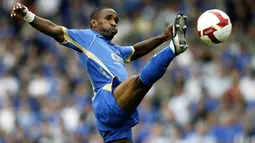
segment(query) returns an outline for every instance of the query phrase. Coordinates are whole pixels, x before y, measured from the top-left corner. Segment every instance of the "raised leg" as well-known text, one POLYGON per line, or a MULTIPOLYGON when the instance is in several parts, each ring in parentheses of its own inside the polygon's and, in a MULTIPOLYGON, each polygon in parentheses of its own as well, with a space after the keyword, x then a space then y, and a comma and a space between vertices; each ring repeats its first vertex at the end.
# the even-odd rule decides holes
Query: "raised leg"
POLYGON ((173 25, 173 38, 171 41, 169 46, 165 48, 155 55, 143 69, 140 74, 138 77, 138 75, 132 76, 118 86, 116 88, 114 91, 114 95, 117 102, 121 108, 125 111, 129 113, 131 113, 135 110, 142 100, 153 84, 163 76, 167 68, 176 55, 178 55, 186 50, 188 46, 185 37, 187 27, 186 22, 186 16, 182 14, 178 14, 175 21, 173 25))
POLYGON ((134 76, 129 77, 126 81, 122 82, 114 91, 115 98, 119 106, 126 112, 131 114, 137 107, 140 103, 146 94, 149 90, 151 86, 146 85, 140 80, 138 75, 134 75, 134 76))
MULTIPOLYGON (((115 98, 119 106, 127 113, 132 114, 144 97, 154 83, 163 76, 168 66, 175 56, 180 54, 186 50, 188 46, 185 38, 186 28, 187 30, 186 20, 186 16, 182 14, 178 14, 175 21, 173 25, 173 38, 171 41, 169 46, 165 48, 153 57, 150 61, 143 69, 139 75, 132 76, 125 81, 123 82, 115 88, 114 93, 115 98)), ((122 139, 121 139, 111 142, 114 143, 132 143, 126 138, 122 139)))

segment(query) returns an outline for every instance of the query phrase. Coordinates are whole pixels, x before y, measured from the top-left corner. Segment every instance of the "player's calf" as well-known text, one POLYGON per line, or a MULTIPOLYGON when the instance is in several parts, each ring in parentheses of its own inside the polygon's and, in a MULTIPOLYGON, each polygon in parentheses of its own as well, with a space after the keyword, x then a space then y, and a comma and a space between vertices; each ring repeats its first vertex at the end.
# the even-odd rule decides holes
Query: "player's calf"
POLYGON ((156 54, 142 70, 139 76, 140 77, 136 76, 131 77, 127 80, 122 83, 115 89, 114 94, 119 106, 126 111, 134 111, 141 101, 152 85, 163 76, 166 71, 167 68, 173 59, 178 55, 186 50, 188 46, 185 37, 187 27, 186 22, 187 17, 183 14, 178 14, 173 24, 173 32, 172 30, 173 37, 169 46, 165 48, 156 54))
POLYGON ((170 63, 174 58, 175 56, 180 54, 186 50, 188 46, 186 40, 185 36, 186 34, 187 26, 186 22, 187 18, 188 17, 181 13, 177 15, 175 20, 173 24, 172 33, 173 37, 171 41, 169 46, 165 48, 155 55, 143 69, 140 74, 140 80, 145 84, 150 86, 152 85, 163 76, 166 71, 166 70, 170 63))

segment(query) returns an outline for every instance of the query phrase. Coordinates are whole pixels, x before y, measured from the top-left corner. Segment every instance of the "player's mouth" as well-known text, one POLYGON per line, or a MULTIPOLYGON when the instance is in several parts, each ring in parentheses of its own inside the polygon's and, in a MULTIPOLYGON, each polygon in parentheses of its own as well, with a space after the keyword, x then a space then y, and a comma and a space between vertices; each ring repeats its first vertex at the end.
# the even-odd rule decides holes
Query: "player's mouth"
POLYGON ((110 27, 112 28, 108 29, 111 30, 109 31, 116 34, 118 32, 117 28, 110 27))

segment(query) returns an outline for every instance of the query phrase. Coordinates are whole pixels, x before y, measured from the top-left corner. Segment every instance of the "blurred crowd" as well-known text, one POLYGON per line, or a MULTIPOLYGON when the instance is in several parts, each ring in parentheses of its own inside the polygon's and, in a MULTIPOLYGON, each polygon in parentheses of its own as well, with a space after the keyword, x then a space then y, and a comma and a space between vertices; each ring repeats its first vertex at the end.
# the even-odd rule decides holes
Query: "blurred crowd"
MULTIPOLYGON (((113 41, 122 45, 130 45, 153 36, 161 34, 168 24, 172 22, 178 12, 184 12, 188 17, 189 30, 187 34, 189 49, 183 54, 173 60, 164 77, 155 84, 139 106, 140 122, 133 130, 135 143, 255 143, 255 14, 255 0, 250 0, 19 0, 33 12, 40 16, 51 20, 55 23, 70 28, 89 28, 89 14, 96 7, 104 5, 113 7, 118 13, 120 20, 118 27, 119 31, 113 41), (196 30, 196 22, 200 14, 206 10, 214 8, 221 9, 229 15, 233 25, 232 33, 228 40, 221 44, 215 45, 207 45, 200 40, 196 30)), ((52 39, 38 32, 28 24, 21 20, 10 18, 11 9, 16 0, 0 0, 0 143, 20 142, 25 143, 33 142, 44 143, 48 142, 61 143, 79 142, 90 143, 103 143, 95 125, 95 119, 91 106, 92 89, 85 71, 80 63, 77 54, 73 51, 60 45, 52 39)), ((151 56, 167 45, 166 43, 148 55, 127 65, 128 71, 130 75, 139 73, 143 66, 147 63, 151 56)))

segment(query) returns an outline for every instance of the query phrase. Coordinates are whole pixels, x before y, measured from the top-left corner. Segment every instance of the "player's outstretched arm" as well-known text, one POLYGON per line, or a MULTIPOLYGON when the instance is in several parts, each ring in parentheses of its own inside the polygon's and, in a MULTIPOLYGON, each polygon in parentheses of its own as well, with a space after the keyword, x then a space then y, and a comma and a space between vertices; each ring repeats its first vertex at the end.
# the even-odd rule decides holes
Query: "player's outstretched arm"
POLYGON ((64 41, 64 33, 61 27, 62 26, 59 26, 50 21, 51 20, 44 19, 38 16, 36 16, 31 12, 27 9, 27 7, 19 3, 16 3, 13 7, 11 14, 11 17, 16 18, 22 18, 32 26, 39 31, 47 35, 52 37, 57 41, 61 43, 64 41))
POLYGON ((171 24, 164 30, 163 34, 160 35, 149 39, 144 41, 142 41, 134 45, 133 46, 135 50, 135 52, 131 59, 132 60, 138 59, 139 58, 145 55, 150 52, 163 43, 171 39, 172 39, 172 24, 171 24))

